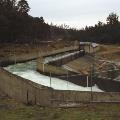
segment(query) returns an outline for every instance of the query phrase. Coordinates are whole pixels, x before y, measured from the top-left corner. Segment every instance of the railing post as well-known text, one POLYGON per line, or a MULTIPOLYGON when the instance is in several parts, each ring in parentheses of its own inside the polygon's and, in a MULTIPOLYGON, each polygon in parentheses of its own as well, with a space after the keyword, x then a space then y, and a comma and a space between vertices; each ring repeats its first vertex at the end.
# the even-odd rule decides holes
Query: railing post
POLYGON ((50 74, 50 87, 52 87, 51 84, 52 86, 51 79, 51 71, 50 74))

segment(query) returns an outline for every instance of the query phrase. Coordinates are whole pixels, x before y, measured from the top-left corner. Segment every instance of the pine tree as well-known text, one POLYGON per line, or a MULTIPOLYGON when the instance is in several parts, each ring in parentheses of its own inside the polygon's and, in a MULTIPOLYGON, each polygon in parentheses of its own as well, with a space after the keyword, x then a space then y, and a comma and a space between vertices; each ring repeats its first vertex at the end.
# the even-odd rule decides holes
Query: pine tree
POLYGON ((112 14, 108 14, 110 15, 108 16, 106 22, 107 20, 107 24, 114 25, 114 24, 118 24, 119 22, 118 18, 120 17, 118 16, 114 13, 110 13, 112 14))
POLYGON ((23 14, 27 14, 29 12, 30 8, 28 2, 25 0, 21 0, 19 1, 17 7, 18 5, 18 11, 23 14))

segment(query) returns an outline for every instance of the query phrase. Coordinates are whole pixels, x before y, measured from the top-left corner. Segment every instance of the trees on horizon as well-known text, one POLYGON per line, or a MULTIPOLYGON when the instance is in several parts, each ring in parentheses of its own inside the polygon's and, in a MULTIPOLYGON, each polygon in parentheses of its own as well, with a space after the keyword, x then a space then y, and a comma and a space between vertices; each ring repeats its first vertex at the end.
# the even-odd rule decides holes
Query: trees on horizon
POLYGON ((85 41, 94 42, 101 43, 120 44, 120 27, 119 16, 115 13, 110 13, 106 19, 106 23, 104 23, 100 21, 99 20, 97 24, 94 25, 96 26, 86 26, 85 29, 74 32, 71 32, 71 39, 74 40, 85 41))
POLYGON ((44 21, 43 17, 33 17, 28 14, 28 13, 30 9, 28 2, 25 0, 1 0, 0 3, 0 41, 1 43, 8 42, 15 43, 13 42, 24 43, 33 43, 35 40, 36 42, 43 39, 48 39, 50 34, 50 26, 44 22, 44 21))
POLYGON ((28 2, 25 0, 0 0, 0 43, 8 42, 12 43, 16 42, 19 43, 32 43, 39 42, 42 40, 58 40, 56 39, 70 40, 89 41, 93 42, 106 43, 119 43, 120 45, 120 27, 119 16, 115 13, 110 13, 106 20, 107 23, 104 23, 100 21, 94 26, 86 26, 85 29, 78 30, 74 28, 70 28, 69 26, 64 24, 60 26, 52 25, 53 24, 50 25, 46 24, 43 17, 33 17, 28 14, 28 13, 30 9, 28 2))

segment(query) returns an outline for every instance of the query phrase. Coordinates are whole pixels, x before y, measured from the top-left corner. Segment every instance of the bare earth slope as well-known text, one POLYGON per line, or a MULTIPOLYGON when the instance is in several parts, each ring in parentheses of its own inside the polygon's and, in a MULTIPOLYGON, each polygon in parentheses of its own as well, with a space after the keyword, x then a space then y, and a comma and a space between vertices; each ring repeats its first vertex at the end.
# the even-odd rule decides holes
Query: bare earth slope
POLYGON ((113 60, 111 61, 116 61, 120 62, 120 45, 101 45, 101 49, 100 50, 97 54, 98 56, 104 59, 113 60))

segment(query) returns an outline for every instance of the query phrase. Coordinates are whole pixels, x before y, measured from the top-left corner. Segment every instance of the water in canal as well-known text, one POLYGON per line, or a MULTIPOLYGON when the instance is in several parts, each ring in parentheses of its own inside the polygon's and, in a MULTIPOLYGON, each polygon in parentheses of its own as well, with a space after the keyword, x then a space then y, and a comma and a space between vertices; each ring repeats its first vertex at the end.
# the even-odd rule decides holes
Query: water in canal
MULTIPOLYGON (((43 75, 37 72, 36 70, 37 64, 36 65, 36 60, 32 60, 34 61, 31 61, 23 63, 18 63, 14 65, 10 65, 4 68, 10 72, 19 76, 27 79, 39 84, 50 87, 57 90, 68 90, 83 91, 90 91, 91 89, 90 87, 83 87, 72 83, 61 79, 55 78, 52 77, 50 81, 50 77, 48 76, 43 75)), ((100 92, 104 92, 98 88, 97 85, 93 86, 92 89, 93 91, 100 92)))

